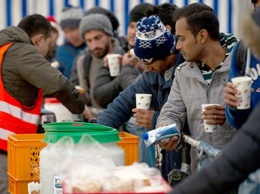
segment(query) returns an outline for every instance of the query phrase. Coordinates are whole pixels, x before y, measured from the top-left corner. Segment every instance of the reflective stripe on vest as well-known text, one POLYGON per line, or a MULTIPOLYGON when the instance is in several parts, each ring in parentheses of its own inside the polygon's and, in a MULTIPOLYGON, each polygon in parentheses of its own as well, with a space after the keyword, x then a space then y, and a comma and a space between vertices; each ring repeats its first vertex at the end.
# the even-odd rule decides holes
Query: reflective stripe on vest
POLYGON ((38 126, 39 116, 40 115, 38 115, 27 113, 21 110, 21 108, 17 107, 14 106, 5 102, 1 101, 0 102, 0 111, 11 115, 24 121, 33 124, 37 124, 38 126))
POLYGON ((2 78, 2 63, 5 53, 8 49, 13 43, 10 43, 0 47, 0 149, 7 150, 7 141, 8 135, 13 134, 17 134, 36 133, 37 129, 40 112, 42 105, 42 97, 43 97, 41 88, 39 90, 38 95, 34 102, 34 105, 30 107, 25 106, 19 101, 10 95, 5 89, 4 84, 2 78))
POLYGON ((0 139, 2 139, 7 140, 8 138, 7 139, 8 135, 16 134, 14 132, 1 128, 0 129, 1 133, 0 134, 0 139))

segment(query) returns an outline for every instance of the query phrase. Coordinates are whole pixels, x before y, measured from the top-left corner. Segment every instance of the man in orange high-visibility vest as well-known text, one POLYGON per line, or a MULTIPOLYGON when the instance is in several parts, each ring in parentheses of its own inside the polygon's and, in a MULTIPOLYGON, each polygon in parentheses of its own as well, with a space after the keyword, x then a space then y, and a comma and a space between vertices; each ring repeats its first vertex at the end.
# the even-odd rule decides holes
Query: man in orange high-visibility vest
POLYGON ((18 25, 18 27, 8 27, 0 32, 0 119, 0 194, 8 194, 7 167, 7 139, 9 134, 17 134, 36 133, 40 112, 42 105, 43 92, 56 98, 74 114, 83 114, 87 118, 92 118, 88 108, 85 104, 79 93, 68 79, 59 71, 51 66, 44 58, 51 44, 51 25, 42 15, 36 14, 25 17, 18 25))

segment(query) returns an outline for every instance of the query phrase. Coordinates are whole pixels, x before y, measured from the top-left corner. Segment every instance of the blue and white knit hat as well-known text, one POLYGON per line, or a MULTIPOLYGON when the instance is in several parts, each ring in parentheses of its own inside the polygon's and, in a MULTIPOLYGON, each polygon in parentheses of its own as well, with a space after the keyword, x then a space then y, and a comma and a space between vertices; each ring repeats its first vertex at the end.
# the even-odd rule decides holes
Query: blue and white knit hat
POLYGON ((152 62, 158 60, 164 59, 170 55, 173 54, 176 49, 177 38, 171 34, 171 33, 163 24, 158 16, 154 15, 153 15, 149 17, 144 17, 137 22, 137 26, 136 27, 137 29, 135 39, 134 52, 138 59, 143 62, 152 62))

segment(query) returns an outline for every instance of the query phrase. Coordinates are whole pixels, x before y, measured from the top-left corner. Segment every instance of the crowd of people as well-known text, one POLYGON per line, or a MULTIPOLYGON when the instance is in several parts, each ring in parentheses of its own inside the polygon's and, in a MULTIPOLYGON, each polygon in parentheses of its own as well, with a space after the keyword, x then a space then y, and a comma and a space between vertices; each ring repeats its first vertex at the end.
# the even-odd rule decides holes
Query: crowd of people
POLYGON ((160 169, 163 177, 166 181, 172 170, 182 168, 184 162, 181 135, 163 141, 158 144, 147 147, 141 138, 142 134, 150 130, 175 123, 179 132, 189 134, 193 139, 205 142, 222 151, 220 157, 202 169, 198 168, 199 159, 196 147, 189 149, 190 161, 189 177, 174 186, 171 193, 217 193, 232 192, 242 194, 257 193, 257 182, 259 185, 260 163, 260 136, 258 131, 260 104, 258 106, 259 96, 260 30, 260 0, 251 0, 252 8, 242 17, 242 39, 238 40, 231 34, 220 32, 218 19, 212 7, 202 3, 194 3, 181 7, 168 3, 157 5, 142 3, 134 7, 129 13, 129 21, 126 37, 118 34, 119 20, 112 12, 100 7, 95 7, 85 11, 79 7, 68 6, 62 10, 60 21, 51 16, 36 14, 29 15, 22 19, 17 26, 8 27, 0 31, 0 152, 0 194, 8 194, 7 155, 7 135, 18 134, 36 133, 41 110, 44 106, 43 97, 50 96, 55 98, 74 114, 83 114, 86 120, 96 118, 96 123, 108 126, 140 136, 138 143, 139 161, 160 169), (241 94, 231 80, 239 76, 246 76, 252 78, 251 104, 249 109, 241 110, 237 108, 241 102, 241 94), (150 108, 147 110, 136 108, 136 93, 152 94, 150 108), (110 75, 108 55, 116 54, 120 68, 119 74, 115 76, 110 75), (204 132, 204 122, 217 125, 217 130, 211 133, 204 132), (66 39, 62 45, 56 45, 61 29, 66 39), (202 111, 201 104, 213 104, 202 111), (245 180, 249 177, 250 181, 245 180))

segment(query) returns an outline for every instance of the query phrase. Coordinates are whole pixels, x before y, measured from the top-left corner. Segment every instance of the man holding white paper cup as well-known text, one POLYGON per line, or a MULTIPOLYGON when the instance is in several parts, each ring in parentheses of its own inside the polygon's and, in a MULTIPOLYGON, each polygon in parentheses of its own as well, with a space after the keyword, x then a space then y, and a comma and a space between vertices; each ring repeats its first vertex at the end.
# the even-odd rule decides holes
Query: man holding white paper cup
POLYGON ((95 86, 93 92, 94 97, 99 106, 106 108, 108 104, 112 102, 118 95, 121 92, 136 80, 142 74, 144 69, 142 65, 138 61, 133 51, 135 34, 136 32, 136 24, 138 20, 145 16, 145 10, 149 7, 153 5, 149 3, 142 3, 137 5, 130 10, 129 17, 129 24, 127 30, 127 44, 123 44, 123 47, 126 52, 118 57, 110 54, 105 57, 103 69, 102 67, 97 74, 95 82, 95 86), (107 76, 108 68, 110 72, 110 76, 107 76), (120 66, 119 68, 117 64, 119 62, 120 66))
MULTIPOLYGON (((74 76, 71 76, 71 80, 75 85, 78 81, 80 83, 76 84, 84 88, 86 102, 88 105, 93 107, 98 110, 98 112, 102 111, 103 107, 99 105, 94 96, 93 91, 96 84, 96 79, 97 75, 101 70, 103 66, 103 61, 105 56, 110 53, 117 54, 123 54, 124 52, 118 41, 114 36, 113 29, 112 25, 109 19, 106 15, 99 13, 92 13, 83 17, 81 21, 79 26, 81 38, 86 42, 87 46, 88 47, 84 50, 84 54, 80 55, 75 61, 75 69, 74 76)), ((108 79, 112 79, 109 73, 109 69, 105 67, 105 73, 104 77, 108 79)), ((107 92, 107 96, 112 93, 107 92)))
POLYGON ((242 24, 242 33, 244 46, 242 51, 238 52, 239 48, 239 44, 235 46, 231 61, 228 82, 224 90, 224 98, 227 105, 226 110, 226 116, 229 123, 236 128, 240 128, 247 119, 249 115, 255 107, 260 101, 260 86, 259 75, 260 53, 259 45, 260 43, 260 1, 254 6, 258 6, 255 11, 248 13, 243 17, 242 24), (236 55, 243 55, 244 52, 245 55, 242 62, 244 62, 241 68, 236 58, 242 57, 236 55), (247 86, 249 88, 243 88, 247 86), (250 100, 247 103, 246 100, 250 100))
MULTIPOLYGON (((179 64, 183 62, 183 59, 181 55, 175 48, 176 38, 163 24, 158 16, 153 15, 149 17, 145 17, 139 20, 137 24, 137 30, 134 49, 136 57, 144 64, 146 70, 140 77, 140 78, 124 90, 119 95, 113 102, 109 104, 107 108, 97 119, 97 123, 110 126, 115 128, 119 127, 127 121, 134 115, 139 126, 140 126, 148 130, 154 129, 156 125, 158 116, 163 105, 166 101, 174 78, 175 71, 179 64), (140 105, 136 101, 136 94, 151 94, 151 105, 149 111, 147 104, 146 102, 142 108, 136 108, 140 105), (151 47, 145 47, 143 43, 149 43, 151 47), (152 35, 145 38, 145 34, 152 35), (152 25, 155 28, 151 28, 152 25)), ((166 181, 168 173, 173 169, 180 168, 181 162, 181 152, 180 154, 174 151, 166 152, 164 149, 162 167, 162 174, 166 181)), ((173 33, 175 28, 173 24, 173 33)))
MULTIPOLYGON (((242 22, 242 39, 244 44, 244 48, 238 45, 236 46, 237 50, 233 55, 233 59, 235 59, 231 61, 231 66, 229 76, 229 81, 224 91, 224 99, 228 105, 226 108, 226 113, 227 119, 231 125, 235 126, 239 129, 244 126, 250 115, 258 105, 260 100, 260 79, 259 75, 260 53, 260 0, 252 0, 252 5, 255 10, 250 10, 243 15, 242 22), (243 60, 243 65, 240 64, 237 58, 243 60)), ((239 193, 253 193, 255 188, 259 187, 259 183, 260 169, 255 172, 250 174, 247 180, 242 183, 239 188, 239 193)))
MULTIPOLYGON (((179 49, 186 61, 177 68, 169 96, 161 111, 157 121, 157 127, 176 123, 176 127, 179 131, 183 131, 185 121, 188 121, 191 137, 197 140, 206 142, 216 148, 221 149, 230 141, 236 132, 236 129, 232 127, 226 122, 225 115, 225 106, 222 93, 228 77, 230 58, 230 54, 234 43, 236 43, 236 38, 231 35, 225 35, 222 39, 223 34, 219 33, 219 21, 212 8, 202 3, 192 3, 177 10, 174 14, 174 19, 176 19, 176 35, 179 39, 175 48, 179 49), (217 130, 211 133, 204 132, 204 120, 209 124, 217 124, 217 130), (206 107, 202 113, 201 104, 212 103, 221 104, 218 106, 212 106, 206 107)), ((174 137, 167 141, 164 141, 159 145, 166 150, 174 150, 178 146, 179 138, 174 137)), ((191 173, 196 172, 198 165, 198 157, 197 150, 192 147, 190 152, 191 158, 191 173)))
POLYGON ((202 116, 204 123, 204 131, 207 132, 216 132, 217 130, 218 124, 222 125, 223 124, 224 124, 226 120, 224 112, 225 108, 226 107, 219 105, 221 104, 203 104, 201 105, 202 109, 202 116))
MULTIPOLYGON (((236 186, 237 186, 250 175, 250 180, 245 183, 245 190, 240 189, 238 193, 244 194, 255 193, 259 193, 259 176, 250 174, 253 171, 260 168, 260 137, 259 128, 260 122, 259 118, 260 112, 260 104, 252 107, 253 103, 251 103, 250 109, 254 108, 247 120, 239 130, 237 134, 223 152, 220 157, 207 167, 192 176, 176 186, 169 194, 173 194, 208 193, 215 194, 226 193, 236 186)), ((243 26, 242 30, 249 33, 247 37, 242 37, 245 42, 250 42, 258 52, 254 52, 256 56, 260 56, 260 10, 254 12, 246 13, 243 16, 242 25, 243 26), (258 19, 258 23, 253 19, 258 19)), ((248 111, 249 109, 244 110, 237 110, 237 113, 248 111)), ((257 0, 252 0, 252 3, 256 3, 257 0)), ((260 1, 258 0, 258 6, 260 7, 260 1)), ((252 95, 256 94, 253 91, 252 95)), ((252 97, 250 101, 253 101, 252 97)), ((232 106, 236 106, 236 102, 235 104, 232 106)), ((258 174, 259 170, 257 170, 258 174)))

